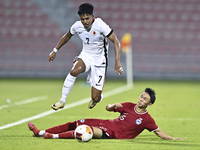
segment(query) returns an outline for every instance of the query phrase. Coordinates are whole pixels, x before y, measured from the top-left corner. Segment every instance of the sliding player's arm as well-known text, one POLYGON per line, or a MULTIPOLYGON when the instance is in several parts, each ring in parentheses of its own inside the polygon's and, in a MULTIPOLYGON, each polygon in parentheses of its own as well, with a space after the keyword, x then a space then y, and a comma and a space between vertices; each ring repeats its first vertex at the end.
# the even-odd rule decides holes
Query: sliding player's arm
POLYGON ((166 140, 185 140, 178 137, 174 137, 176 138, 170 136, 161 130, 159 129, 157 129, 157 130, 153 132, 159 137, 166 140))
POLYGON ((112 110, 117 109, 123 107, 121 103, 117 103, 113 104, 109 104, 106 106, 106 110, 109 111, 114 111, 112 110))
POLYGON ((69 30, 68 33, 67 33, 62 37, 57 45, 54 49, 49 55, 49 59, 48 57, 49 62, 51 62, 55 59, 56 55, 56 52, 64 45, 69 41, 72 36, 69 30))

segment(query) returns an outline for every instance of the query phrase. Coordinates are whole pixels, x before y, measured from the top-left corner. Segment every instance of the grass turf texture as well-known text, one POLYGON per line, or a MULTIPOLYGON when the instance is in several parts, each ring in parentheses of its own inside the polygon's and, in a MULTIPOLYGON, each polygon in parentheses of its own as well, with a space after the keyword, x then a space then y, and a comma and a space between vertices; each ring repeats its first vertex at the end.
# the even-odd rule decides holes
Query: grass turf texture
MULTIPOLYGON (((79 119, 88 118, 92 118, 111 119, 116 118, 120 114, 105 111, 105 106, 110 103, 120 102, 124 102, 128 101, 137 103, 138 98, 142 91, 147 87, 155 89, 157 98, 155 104, 148 108, 148 111, 155 120, 159 128, 171 136, 184 138, 187 140, 181 141, 163 140, 159 138, 154 134, 145 130, 144 132, 134 139, 124 140, 108 139, 110 140, 93 139, 88 143, 82 143, 78 142, 74 139, 45 139, 32 137, 32 133, 28 130, 27 123, 25 123, 5 129, 0 130, 0 149, 8 150, 13 149, 17 150, 26 149, 32 150, 39 149, 47 150, 52 149, 67 149, 71 150, 80 149, 90 149, 94 150, 99 149, 114 149, 119 150, 123 149, 127 150, 132 149, 148 149, 156 150, 160 149, 181 150, 191 150, 199 149, 200 121, 199 117, 200 111, 199 107, 200 105, 198 97, 199 97, 200 82, 198 81, 193 82, 185 81, 135 81, 133 89, 106 98, 93 109, 89 110, 87 107, 87 103, 76 107, 56 112, 52 114, 32 121, 39 129, 45 129, 50 127, 79 119)), ((15 122, 41 113, 50 110, 50 106, 60 98, 62 88, 63 80, 21 79, 0 79, 0 106, 4 105, 8 105, 11 107, 0 109, 0 126, 15 122), (47 96, 48 99, 21 105, 10 106, 15 102, 22 101, 37 96, 47 96), (10 104, 5 103, 7 99, 11 100, 10 104)), ((67 100, 67 104, 68 104, 90 97, 91 88, 86 85, 84 81, 77 80, 67 100)), ((124 81, 108 81, 107 79, 104 89, 104 93, 116 88, 126 85, 124 81)))

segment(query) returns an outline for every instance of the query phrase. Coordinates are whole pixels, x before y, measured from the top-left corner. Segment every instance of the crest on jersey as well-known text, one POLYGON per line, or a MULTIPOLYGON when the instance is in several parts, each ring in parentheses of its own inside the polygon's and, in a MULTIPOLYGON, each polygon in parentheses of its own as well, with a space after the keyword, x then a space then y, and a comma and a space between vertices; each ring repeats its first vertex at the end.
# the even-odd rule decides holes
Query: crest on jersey
POLYGON ((83 119, 81 119, 80 122, 83 123, 86 121, 83 119))
POLYGON ((91 33, 92 35, 96 35, 96 31, 92 30, 91 33))
POLYGON ((136 120, 136 124, 139 125, 142 123, 142 118, 140 118, 136 120))

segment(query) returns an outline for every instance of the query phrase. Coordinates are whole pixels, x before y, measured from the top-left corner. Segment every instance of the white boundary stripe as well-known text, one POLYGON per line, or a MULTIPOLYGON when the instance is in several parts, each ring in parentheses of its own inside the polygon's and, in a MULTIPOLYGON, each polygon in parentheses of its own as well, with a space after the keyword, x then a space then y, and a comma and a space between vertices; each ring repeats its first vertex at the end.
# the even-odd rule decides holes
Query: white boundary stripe
MULTIPOLYGON (((11 127, 27 122, 33 120, 49 115, 56 112, 57 111, 51 110, 44 112, 40 114, 27 118, 23 119, 13 123, 5 125, 0 127, 0 131, 1 130, 11 127)), ((105 97, 107 97, 117 94, 121 93, 128 90, 132 88, 133 87, 128 86, 124 86, 119 88, 118 88, 105 93, 103 93, 105 99, 105 97)), ((85 99, 78 101, 67 105, 62 109, 58 111, 60 111, 66 109, 72 108, 83 104, 87 103, 92 99, 90 98, 85 98, 85 99)))
POLYGON ((12 103, 7 105, 2 105, 0 106, 0 110, 4 108, 7 108, 12 106, 25 104, 30 103, 41 100, 45 100, 49 98, 46 96, 38 96, 40 97, 35 97, 21 101, 13 103, 12 105, 12 103))

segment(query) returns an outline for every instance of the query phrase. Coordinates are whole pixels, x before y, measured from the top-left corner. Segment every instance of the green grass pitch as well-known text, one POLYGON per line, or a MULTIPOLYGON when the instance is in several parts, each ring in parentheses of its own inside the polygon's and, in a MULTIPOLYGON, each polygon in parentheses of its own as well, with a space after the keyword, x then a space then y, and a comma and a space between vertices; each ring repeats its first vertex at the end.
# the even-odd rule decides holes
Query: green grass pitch
MULTIPOLYGON (((27 122, 15 126, 0 130, 0 150, 9 150, 13 149, 18 150, 34 150, 39 149, 46 150, 55 149, 60 150, 64 149, 73 150, 81 149, 94 150, 100 149, 107 150, 132 150, 140 149, 151 150, 195 150, 200 149, 200 104, 199 100, 200 88, 200 81, 134 81, 134 87, 131 89, 121 93, 117 93, 111 96, 107 97, 93 109, 89 110, 86 103, 82 105, 59 111, 54 113, 31 121, 40 129, 44 129, 70 121, 86 118, 92 118, 111 119, 115 118, 119 115, 118 113, 108 112, 105 110, 105 106, 110 103, 120 102, 124 102, 128 101, 137 103, 138 98, 142 91, 147 87, 153 88, 156 92, 157 98, 155 104, 148 108, 148 111, 155 120, 159 128, 171 136, 184 138, 187 139, 182 141, 164 140, 160 139, 153 133, 145 131, 134 139, 122 140, 111 139, 107 140, 93 139, 87 143, 81 143, 74 139, 46 139, 33 137, 27 126, 27 122)), ((52 109, 49 107, 60 98, 62 88, 63 80, 53 79, 0 79, 0 127, 16 122, 25 118, 28 118, 52 109), (47 98, 23 104, 22 102, 31 98, 40 97, 45 97, 47 98), (4 108, 1 106, 7 106, 4 108)), ((65 105, 90 97, 91 88, 83 81, 77 79, 65 105)), ((112 81, 106 80, 103 94, 114 89, 126 85, 125 81, 112 81)))

